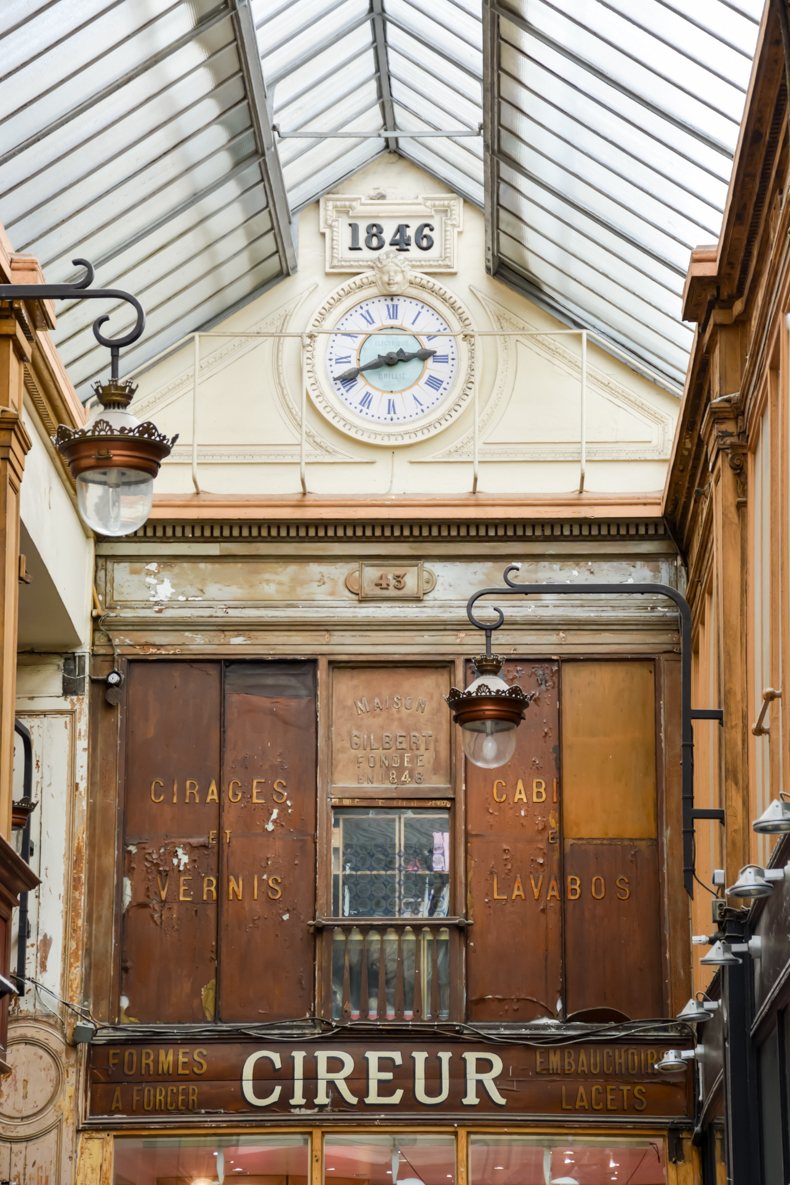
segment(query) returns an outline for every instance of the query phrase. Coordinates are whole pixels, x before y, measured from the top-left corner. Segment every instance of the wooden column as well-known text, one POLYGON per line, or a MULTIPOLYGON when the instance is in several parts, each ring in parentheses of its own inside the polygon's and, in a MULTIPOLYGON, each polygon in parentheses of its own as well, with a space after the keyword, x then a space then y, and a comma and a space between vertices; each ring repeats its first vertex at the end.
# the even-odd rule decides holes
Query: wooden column
POLYGON ((24 331, 23 313, 7 306, 0 313, 0 837, 11 835, 11 815, 16 673, 17 628, 19 591, 20 493, 25 454, 32 445, 21 419, 24 385, 23 364, 31 358, 32 346, 24 331))
POLYGON ((724 858, 727 884, 732 883, 749 858, 750 836, 747 736, 744 726, 748 709, 746 653, 746 543, 745 526, 747 446, 742 426, 740 387, 744 358, 744 336, 741 324, 718 326, 712 353, 710 400, 701 428, 709 459, 714 533, 714 578, 718 586, 719 603, 718 638, 720 692, 724 713, 722 744, 722 803, 725 811, 726 831, 724 858))

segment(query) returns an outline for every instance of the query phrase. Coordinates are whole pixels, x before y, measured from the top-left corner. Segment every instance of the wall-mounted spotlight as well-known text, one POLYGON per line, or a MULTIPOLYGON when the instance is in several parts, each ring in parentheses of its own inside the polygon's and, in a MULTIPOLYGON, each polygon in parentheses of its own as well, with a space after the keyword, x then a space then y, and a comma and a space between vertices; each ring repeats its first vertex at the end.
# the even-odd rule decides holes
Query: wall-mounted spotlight
POLYGON ((654 1064, 653 1068, 655 1072, 663 1074, 671 1074, 681 1072, 703 1052, 703 1046, 697 1046, 692 1050, 668 1050, 664 1056, 654 1064))
POLYGON ((703 993, 699 993, 695 996, 691 997, 685 1006, 677 1015, 677 1019, 693 1024, 706 1023, 720 1006, 720 1002, 705 998, 703 993))
POLYGON ((769 805, 759 818, 752 823, 753 830, 760 834, 782 834, 790 832, 790 796, 781 791, 779 797, 772 800, 769 805))
POLYGON ((760 958, 762 943, 760 937, 754 937, 745 943, 732 943, 726 940, 717 940, 708 953, 700 960, 701 964, 709 966, 733 966, 741 964, 742 960, 735 952, 748 954, 753 958, 760 958))
POLYGON ((766 869, 761 866, 750 864, 742 868, 735 883, 726 890, 726 895, 738 898, 759 898, 769 896, 773 891, 775 884, 786 879, 787 875, 787 867, 779 869, 766 869))

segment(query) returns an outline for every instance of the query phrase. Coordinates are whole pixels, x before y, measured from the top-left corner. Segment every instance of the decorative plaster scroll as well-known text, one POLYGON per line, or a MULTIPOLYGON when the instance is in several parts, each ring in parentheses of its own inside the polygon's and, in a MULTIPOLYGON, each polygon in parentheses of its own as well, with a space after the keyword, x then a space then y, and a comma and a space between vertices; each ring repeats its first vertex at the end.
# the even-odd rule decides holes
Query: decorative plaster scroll
MULTIPOLYGON (((613 441, 588 440, 586 454, 590 460, 663 460, 669 457, 674 429, 673 419, 615 379, 588 364, 588 394, 594 393, 651 425, 655 437, 651 444, 613 441)), ((517 351, 511 348, 520 339, 503 337, 497 351, 497 371, 490 395, 482 405, 479 426, 481 436, 492 429, 506 409, 517 379, 517 351)), ((480 461, 579 460, 579 441, 573 440, 569 442, 532 440, 499 445, 489 443, 482 439, 478 451, 480 461)), ((521 340, 520 344, 529 343, 529 349, 578 382, 579 378, 579 357, 565 343, 564 337, 554 336, 547 332, 521 340)), ((470 291, 485 311, 493 327, 511 332, 520 330, 534 334, 540 328, 474 287, 470 291)), ((445 449, 430 459, 468 461, 473 455, 474 430, 470 430, 445 449)))
POLYGON ((351 273, 365 271, 371 267, 378 251, 365 246, 365 228, 374 223, 382 228, 383 247, 389 244, 399 225, 408 224, 410 244, 401 254, 423 273, 449 273, 456 272, 457 236, 462 227, 462 199, 454 194, 427 195, 411 198, 362 197, 343 194, 322 196, 320 203, 320 229, 325 236, 327 273, 351 273), (421 250, 414 242, 418 226, 430 224, 433 243, 427 250, 421 250), (352 248, 350 223, 357 226, 358 247, 352 248))
MULTIPOLYGON (((135 399, 134 410, 137 417, 143 419, 167 408, 184 395, 191 394, 193 383, 192 355, 186 342, 184 346, 186 363, 179 373, 160 386, 139 394, 135 399)), ((200 383, 215 376, 239 359, 262 345, 262 341, 253 338, 228 336, 227 339, 204 339, 201 349, 200 383)), ((281 332, 289 328, 289 322, 308 298, 314 294, 318 285, 312 284, 292 298, 249 325, 239 328, 240 334, 281 332)))

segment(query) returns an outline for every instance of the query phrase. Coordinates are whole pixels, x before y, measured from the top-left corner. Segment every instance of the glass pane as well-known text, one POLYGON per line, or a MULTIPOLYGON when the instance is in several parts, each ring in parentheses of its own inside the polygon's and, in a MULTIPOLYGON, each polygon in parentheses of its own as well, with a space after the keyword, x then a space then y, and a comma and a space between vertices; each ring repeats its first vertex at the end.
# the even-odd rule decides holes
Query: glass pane
POLYGON ((429 1135, 416 1135, 403 1132, 390 1136, 376 1136, 364 1135, 327 1137, 325 1141, 325 1182, 341 1179, 348 1185, 355 1180, 363 1181, 366 1185, 447 1185, 455 1179, 455 1141, 453 1136, 429 1135))
POLYGON ((227 1181, 252 1182, 288 1179, 290 1185, 306 1185, 308 1173, 308 1137, 299 1135, 255 1136, 218 1136, 173 1138, 169 1137, 119 1138, 115 1141, 114 1185, 180 1185, 187 1181, 192 1185, 209 1185, 224 1177, 227 1181))
POLYGON ((390 808, 352 809, 335 811, 332 837, 333 915, 339 917, 447 917, 449 904, 449 813, 445 811, 390 808))
POLYGON ((565 1139, 554 1137, 485 1137, 471 1136, 469 1152, 470 1185, 567 1185, 598 1185, 603 1182, 627 1182, 631 1185, 664 1185, 667 1179, 663 1142, 657 1139, 630 1140, 621 1138, 565 1139))

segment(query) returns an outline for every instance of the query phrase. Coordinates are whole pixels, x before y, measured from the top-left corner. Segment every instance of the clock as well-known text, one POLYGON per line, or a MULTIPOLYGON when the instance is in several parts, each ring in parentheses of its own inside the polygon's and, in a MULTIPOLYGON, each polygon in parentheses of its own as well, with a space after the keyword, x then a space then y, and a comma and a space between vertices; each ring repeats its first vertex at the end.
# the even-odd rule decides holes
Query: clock
POLYGON ((380 291, 380 282, 369 274, 342 286, 315 317, 308 338, 307 374, 309 391, 318 409, 345 433, 376 444, 403 445, 423 439, 445 428, 461 411, 472 389, 472 339, 461 336, 472 329, 470 319, 456 299, 429 277, 410 272, 401 276, 397 291, 380 291))

